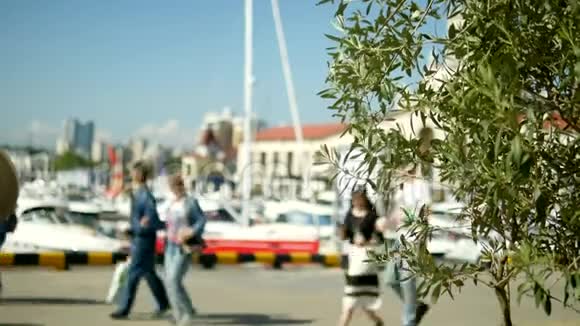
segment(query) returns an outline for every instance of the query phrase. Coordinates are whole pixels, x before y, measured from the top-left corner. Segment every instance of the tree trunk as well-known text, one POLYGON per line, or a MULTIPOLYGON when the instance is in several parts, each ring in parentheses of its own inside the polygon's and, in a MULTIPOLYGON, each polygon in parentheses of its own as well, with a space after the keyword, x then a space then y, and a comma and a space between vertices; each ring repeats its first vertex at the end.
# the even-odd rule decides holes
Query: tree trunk
POLYGON ((502 326, 513 326, 511 315, 511 304, 510 299, 508 295, 505 287, 495 287, 495 293, 499 303, 502 315, 502 326))

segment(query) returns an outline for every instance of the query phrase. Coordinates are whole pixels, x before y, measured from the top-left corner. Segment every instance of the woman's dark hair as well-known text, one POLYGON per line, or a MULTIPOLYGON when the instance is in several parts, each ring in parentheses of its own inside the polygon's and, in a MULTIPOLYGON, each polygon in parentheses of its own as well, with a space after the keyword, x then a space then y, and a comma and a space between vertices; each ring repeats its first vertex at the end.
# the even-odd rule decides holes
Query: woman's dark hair
POLYGON ((351 196, 352 199, 351 201, 351 209, 352 207, 352 201, 353 200, 356 199, 361 199, 365 201, 368 209, 370 210, 368 211, 373 211, 375 210, 374 206, 368 196, 366 190, 362 189, 360 189, 354 191, 351 196))
POLYGON ((141 174, 143 181, 145 181, 149 179, 151 172, 150 174, 150 169, 145 162, 141 161, 137 161, 137 162, 133 164, 132 169, 139 172, 141 174))
MULTIPOLYGON (((365 200, 367 204, 368 212, 367 214, 360 223, 360 230, 367 241, 372 237, 373 233, 375 233, 375 225, 377 218, 375 208, 364 189, 360 190, 356 190, 351 194, 352 199, 359 198, 365 200)), ((354 218, 352 214, 352 201, 351 203, 351 208, 348 213, 345 219, 344 224, 345 238, 349 240, 352 243, 354 235, 354 218)))

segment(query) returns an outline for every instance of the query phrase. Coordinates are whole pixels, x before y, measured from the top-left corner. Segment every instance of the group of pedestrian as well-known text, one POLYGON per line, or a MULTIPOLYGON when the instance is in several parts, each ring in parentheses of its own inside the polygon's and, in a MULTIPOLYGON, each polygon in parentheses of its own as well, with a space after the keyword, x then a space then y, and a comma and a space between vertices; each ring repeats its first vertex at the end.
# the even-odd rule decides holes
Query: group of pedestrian
MULTIPOLYGON (((345 271, 345 285, 342 303, 342 311, 339 321, 339 326, 346 326, 350 324, 355 309, 362 309, 376 326, 383 326, 384 322, 378 312, 382 305, 380 277, 381 270, 378 265, 368 261, 367 250, 372 250, 385 241, 390 241, 391 245, 398 246, 400 237, 402 231, 397 232, 397 240, 391 240, 385 239, 384 234, 390 230, 396 229, 402 223, 403 209, 416 215, 422 206, 430 203, 428 184, 416 176, 416 169, 412 169, 405 177, 398 190, 392 197, 391 206, 391 216, 379 217, 374 206, 364 190, 356 190, 351 197, 351 206, 341 226, 340 231, 341 238, 347 241, 347 260, 343 267, 345 271)), ((404 261, 399 262, 391 261, 384 270, 384 282, 393 290, 403 303, 402 326, 417 326, 429 309, 428 305, 417 299, 417 292, 416 279, 408 269, 404 261)))
MULTIPOLYGON (((192 260, 192 253, 203 248, 203 235, 206 219, 196 199, 187 195, 183 180, 179 175, 171 176, 169 184, 173 196, 161 212, 165 218, 165 223, 161 222, 155 200, 147 185, 149 171, 144 163, 136 163, 132 170, 132 202, 129 235, 132 239, 127 274, 121 293, 121 298, 117 310, 110 315, 112 319, 126 319, 131 310, 140 280, 145 277, 157 304, 155 315, 160 316, 172 310, 173 319, 177 325, 190 325, 193 321, 196 311, 182 282, 192 260), (164 283, 156 273, 155 264, 157 231, 165 228, 167 236, 164 259, 164 283)), ((387 230, 389 223, 384 221, 385 217, 379 217, 375 208, 365 191, 355 191, 352 195, 351 206, 340 229, 342 239, 349 242, 347 263, 345 267, 345 285, 339 326, 346 326, 350 324, 354 311, 360 307, 377 326, 381 326, 385 323, 377 311, 382 307, 380 277, 380 270, 377 265, 367 261, 367 250, 376 246, 386 240, 383 235, 387 230)), ((386 275, 386 281, 403 302, 403 326, 417 326, 430 307, 417 299, 416 281, 403 264, 391 262, 386 275)), ((393 198, 395 215, 404 208, 412 212, 430 202, 427 184, 410 173, 393 198)), ((15 214, 0 221, 0 248, 3 243, 7 233, 15 230, 17 221, 15 214)), ((400 215, 390 219, 401 220, 400 215)))
POLYGON ((154 313, 157 317, 161 317, 171 309, 174 322, 179 325, 190 325, 196 312, 189 296, 183 285, 182 280, 192 261, 191 255, 195 250, 199 250, 203 245, 202 235, 205 227, 206 219, 197 201, 187 195, 183 180, 180 176, 176 175, 170 178, 170 188, 173 195, 163 212, 166 222, 161 222, 154 197, 147 186, 149 171, 145 164, 139 162, 133 166, 131 175, 132 179, 132 200, 129 235, 132 239, 126 279, 123 283, 120 302, 116 311, 111 314, 112 319, 126 319, 131 310, 140 280, 145 277, 157 304, 157 309, 154 313), (165 273, 163 282, 156 272, 155 267, 157 231, 166 228, 167 238, 164 260, 165 273))
MULTIPOLYGON (((196 313, 189 296, 182 283, 183 278, 190 266, 192 252, 203 247, 203 235, 206 219, 196 199, 187 195, 182 178, 176 175, 170 178, 170 188, 173 196, 161 212, 165 218, 165 224, 161 222, 153 195, 147 187, 148 171, 144 164, 138 163, 132 168, 132 194, 131 225, 129 234, 132 239, 127 277, 122 289, 120 303, 117 310, 110 315, 114 319, 124 319, 128 317, 135 298, 138 285, 141 279, 145 278, 158 305, 154 315, 160 316, 172 309, 173 320, 179 325, 190 325, 196 313), (164 227, 167 235, 164 259, 164 283, 155 271, 155 248, 157 232, 164 227)), ((365 191, 356 191, 352 193, 351 206, 340 229, 342 239, 349 242, 347 260, 345 268, 345 285, 339 326, 346 326, 350 324, 354 311, 358 308, 362 309, 376 326, 383 326, 384 322, 379 313, 382 303, 381 297, 380 270, 377 265, 367 261, 367 251, 386 241, 383 235, 387 231, 389 223, 385 221, 385 217, 379 217, 375 208, 365 191)), ((417 326, 430 307, 417 299, 416 280, 402 264, 391 262, 384 279, 403 302, 403 326, 417 326)), ((393 197, 395 215, 404 208, 411 212, 430 202, 426 183, 410 174, 401 185, 399 190, 393 197)), ((389 219, 401 221, 400 216, 389 219)))

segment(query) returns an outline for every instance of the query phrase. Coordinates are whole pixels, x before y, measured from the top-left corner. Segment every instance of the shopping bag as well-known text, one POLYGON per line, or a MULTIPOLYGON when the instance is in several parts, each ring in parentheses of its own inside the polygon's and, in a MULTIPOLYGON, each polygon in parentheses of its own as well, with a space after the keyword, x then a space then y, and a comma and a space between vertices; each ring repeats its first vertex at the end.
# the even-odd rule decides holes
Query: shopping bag
MULTIPOLYGON (((383 279, 386 285, 393 286, 399 284, 401 279, 400 270, 399 270, 401 263, 397 258, 393 257, 386 263, 383 274, 383 279)), ((387 240, 387 244, 388 248, 396 249, 398 246, 398 242, 391 240, 387 240)))
POLYGON ((127 273, 129 268, 129 261, 125 261, 117 264, 115 269, 111 283, 106 300, 106 302, 110 304, 117 303, 120 298, 121 294, 123 288, 127 277, 127 273))

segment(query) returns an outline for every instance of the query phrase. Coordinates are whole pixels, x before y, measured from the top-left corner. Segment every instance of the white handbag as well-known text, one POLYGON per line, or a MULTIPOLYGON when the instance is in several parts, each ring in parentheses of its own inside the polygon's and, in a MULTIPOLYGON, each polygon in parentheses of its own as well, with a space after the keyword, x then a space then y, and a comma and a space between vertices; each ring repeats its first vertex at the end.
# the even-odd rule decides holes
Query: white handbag
POLYGON ((117 263, 113 276, 106 300, 107 303, 112 304, 117 303, 120 298, 123 287, 125 283, 127 274, 129 267, 129 260, 123 262, 117 263))

